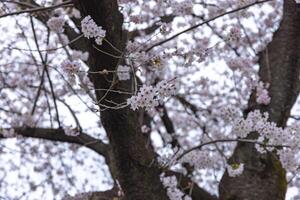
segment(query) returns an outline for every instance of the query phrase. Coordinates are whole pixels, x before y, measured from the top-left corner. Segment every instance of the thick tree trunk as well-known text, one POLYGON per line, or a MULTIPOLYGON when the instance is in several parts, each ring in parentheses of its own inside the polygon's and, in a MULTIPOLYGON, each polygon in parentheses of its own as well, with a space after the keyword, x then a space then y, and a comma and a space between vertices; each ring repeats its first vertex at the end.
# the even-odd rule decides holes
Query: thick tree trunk
MULTIPOLYGON (((161 200, 168 199, 166 192, 159 178, 160 172, 159 168, 153 164, 155 155, 148 137, 141 133, 141 125, 138 119, 138 112, 134 112, 127 108, 117 110, 109 109, 105 109, 105 106, 114 106, 111 102, 120 103, 124 103, 128 97, 127 95, 122 95, 114 93, 97 91, 96 96, 100 104, 101 114, 101 120, 109 138, 112 149, 111 156, 113 161, 110 165, 112 173, 119 182, 125 194, 125 199, 136 200, 161 200)), ((84 16, 90 15, 98 25, 102 26, 106 33, 106 39, 116 47, 122 51, 125 47, 126 43, 122 29, 123 17, 119 11, 118 5, 116 0, 79 0, 78 4, 81 11, 84 16)), ((101 71, 105 69, 110 71, 115 70, 120 60, 99 51, 93 48, 94 42, 90 42, 90 55, 89 66, 91 71, 101 71)), ((113 74, 105 75, 94 74, 90 76, 95 88, 108 89, 110 88, 116 90, 118 89, 132 91, 132 81, 124 81, 118 82, 113 74)), ((115 55, 120 55, 120 53, 112 48, 105 40, 102 45, 97 47, 103 51, 115 55)))
MULTIPOLYGON (((284 0, 284 11, 283 18, 281 22, 279 30, 274 34, 272 42, 268 45, 265 51, 261 53, 259 62, 260 66, 259 74, 262 81, 270 83, 269 94, 271 97, 271 103, 267 106, 262 106, 256 104, 255 97, 255 91, 251 96, 249 102, 249 107, 246 113, 255 109, 259 109, 263 112, 268 112, 270 116, 270 120, 274 122, 279 126, 284 127, 290 114, 290 110, 294 104, 299 93, 300 48, 300 9, 296 4, 294 0, 284 0)), ((284 200, 287 186, 285 175, 285 171, 275 154, 271 153, 262 155, 258 153, 253 144, 238 144, 231 159, 232 161, 245 163, 245 169, 242 175, 234 178, 228 177, 227 171, 222 178, 219 188, 221 200, 284 200)), ((256 138, 258 134, 252 133, 248 138, 256 138)))

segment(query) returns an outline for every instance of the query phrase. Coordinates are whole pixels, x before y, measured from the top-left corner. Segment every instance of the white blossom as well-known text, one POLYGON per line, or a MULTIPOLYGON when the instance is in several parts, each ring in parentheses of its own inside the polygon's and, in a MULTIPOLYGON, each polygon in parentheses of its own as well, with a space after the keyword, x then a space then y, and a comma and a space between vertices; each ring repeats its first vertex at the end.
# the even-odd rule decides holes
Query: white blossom
POLYGON ((242 36, 242 34, 239 27, 235 26, 230 29, 229 37, 228 35, 229 40, 235 42, 239 42, 241 40, 242 36))
POLYGON ((292 171, 296 170, 299 165, 299 160, 298 162, 296 158, 297 152, 298 151, 294 149, 290 149, 286 148, 288 149, 284 149, 280 151, 279 152, 279 158, 282 165, 286 170, 292 171))
POLYGON ((230 105, 229 105, 222 107, 219 111, 218 109, 220 117, 227 122, 232 122, 232 121, 237 119, 241 117, 242 116, 239 109, 237 107, 230 105))
POLYGON ((257 103, 265 105, 268 105, 270 103, 271 99, 268 93, 268 84, 264 84, 263 82, 259 82, 256 88, 256 99, 257 103))
POLYGON ((159 101, 164 99, 164 98, 174 94, 176 90, 175 84, 171 81, 161 81, 155 86, 156 87, 143 85, 140 89, 137 95, 133 96, 127 100, 127 104, 132 108, 130 109, 135 110, 140 107, 144 108, 148 111, 150 111, 155 107, 159 105, 159 101))
POLYGON ((144 85, 142 87, 136 97, 131 97, 129 101, 126 103, 130 103, 132 109, 135 108, 141 107, 141 108, 145 107, 147 111, 153 107, 158 106, 158 101, 156 97, 156 93, 155 89, 151 86, 148 86, 144 85))
POLYGON ((127 99, 127 105, 130 105, 130 108, 133 110, 137 110, 139 106, 139 101, 137 96, 132 96, 131 98, 127 99))
POLYGON ((142 45, 137 42, 128 41, 127 44, 126 49, 129 54, 130 54, 139 50, 141 46, 142 45))
POLYGON ((161 81, 156 84, 156 88, 161 98, 168 97, 175 94, 176 93, 176 89, 177 89, 175 85, 176 84, 171 83, 166 80, 163 80, 161 81))
POLYGON ((228 174, 230 177, 234 177, 238 176, 242 174, 244 170, 244 164, 242 163, 239 164, 235 163, 234 164, 228 165, 227 166, 227 170, 228 174))
POLYGON ((190 14, 192 13, 193 5, 193 1, 191 0, 187 0, 180 2, 176 2, 176 1, 171 4, 174 15, 175 14, 179 15, 190 14))
POLYGON ((49 28, 51 30, 58 33, 63 32, 64 28, 63 30, 64 23, 65 25, 65 21, 64 17, 60 16, 58 17, 52 17, 47 21, 47 25, 49 28))
POLYGON ((61 63, 61 66, 64 72, 69 75, 73 75, 78 74, 79 70, 80 70, 80 66, 81 66, 79 62, 75 61, 65 60, 61 63))
POLYGON ((246 58, 236 57, 238 58, 232 58, 228 57, 226 60, 226 62, 228 66, 231 70, 236 71, 234 70, 246 71, 250 68, 251 68, 252 63, 250 59, 246 58))
POLYGON ((167 195, 169 196, 170 200, 191 200, 191 198, 187 195, 184 194, 177 186, 178 183, 177 180, 176 176, 165 176, 165 174, 164 173, 160 175, 161 182, 162 182, 164 186, 167 190, 167 195))
POLYGON ((81 22, 81 28, 82 32, 86 38, 95 38, 95 42, 99 45, 101 45, 104 38, 106 34, 106 31, 102 29, 102 27, 97 25, 91 17, 91 16, 87 15, 81 22))

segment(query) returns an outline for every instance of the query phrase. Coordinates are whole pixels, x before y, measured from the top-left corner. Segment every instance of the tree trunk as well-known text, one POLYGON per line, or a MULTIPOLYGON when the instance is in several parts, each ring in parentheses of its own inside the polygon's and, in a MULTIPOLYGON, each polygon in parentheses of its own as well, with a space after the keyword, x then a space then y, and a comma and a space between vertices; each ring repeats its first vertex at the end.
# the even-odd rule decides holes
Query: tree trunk
MULTIPOLYGON (((124 103, 129 96, 110 92, 96 91, 97 100, 100 104, 101 114, 101 120, 104 127, 109 138, 112 149, 111 155, 113 162, 110 166, 113 176, 118 180, 125 195, 125 199, 136 200, 163 200, 168 199, 166 192, 160 180, 160 169, 152 163, 156 157, 149 138, 141 133, 141 125, 138 119, 139 113, 126 108, 117 110, 109 109, 104 108, 107 106, 114 106, 111 102, 120 103, 124 103)), ((106 39, 116 47, 123 51, 126 44, 126 40, 124 32, 122 31, 123 17, 119 11, 118 5, 116 0, 79 0, 78 6, 84 16, 90 15, 96 23, 106 31, 106 39)), ((91 41, 89 51, 90 55, 89 66, 91 71, 101 71, 105 69, 110 71, 115 70, 121 60, 100 52, 92 46, 96 44, 91 41)), ((90 76, 95 88, 121 90, 132 91, 132 80, 118 82, 112 73, 108 75, 93 74, 90 76)), ((105 40, 102 45, 97 47, 103 51, 115 55, 120 55, 120 53, 112 48, 105 40)))

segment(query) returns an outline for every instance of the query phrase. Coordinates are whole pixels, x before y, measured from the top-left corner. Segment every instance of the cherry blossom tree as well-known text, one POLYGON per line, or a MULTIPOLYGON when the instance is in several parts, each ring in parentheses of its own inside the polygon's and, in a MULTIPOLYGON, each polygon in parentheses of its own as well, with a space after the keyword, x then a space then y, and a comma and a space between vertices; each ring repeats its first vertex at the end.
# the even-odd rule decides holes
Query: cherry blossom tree
POLYGON ((293 191, 294 199, 300 199, 299 190, 300 186, 299 165, 300 130, 298 102, 300 86, 300 3, 293 0, 94 0, 0 0, 0 53, 0 72, 1 170, 0 197, 4 199, 79 199, 96 200, 101 199, 194 200, 273 200, 292 199, 289 191, 293 191))

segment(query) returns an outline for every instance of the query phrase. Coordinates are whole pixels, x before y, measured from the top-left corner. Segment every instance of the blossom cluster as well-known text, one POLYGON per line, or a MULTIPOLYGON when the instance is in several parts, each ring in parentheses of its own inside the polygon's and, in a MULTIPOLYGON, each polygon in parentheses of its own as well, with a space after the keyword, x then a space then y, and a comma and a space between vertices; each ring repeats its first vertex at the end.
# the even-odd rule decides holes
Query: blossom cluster
POLYGON ((262 114, 258 109, 249 113, 246 119, 240 118, 233 120, 233 131, 237 136, 241 138, 245 138, 249 133, 254 132, 259 133, 259 138, 255 141, 257 142, 255 146, 257 150, 261 153, 265 153, 267 151, 271 151, 275 150, 275 146, 281 146, 282 148, 276 150, 285 169, 290 170, 294 170, 299 164, 296 157, 296 153, 300 146, 300 137, 298 133, 300 132, 300 124, 296 122, 285 128, 277 127, 276 123, 268 121, 268 113, 264 113, 262 114), (296 166, 295 162, 298 163, 296 166))
POLYGON ((90 38, 95 38, 95 42, 99 45, 102 45, 102 42, 105 37, 106 33, 106 32, 102 27, 97 25, 93 19, 88 14, 81 22, 81 30, 85 37, 89 39, 90 38))
MULTIPOLYGON (((127 44, 126 49, 126 53, 129 60, 129 63, 133 63, 135 67, 141 67, 139 66, 148 67, 151 71, 160 70, 164 67, 165 67, 169 59, 171 58, 172 54, 166 53, 161 53, 163 54, 158 53, 154 53, 146 52, 141 50, 142 44, 141 44, 137 42, 133 42, 129 41, 127 44)), ((170 27, 165 27, 168 26, 164 23, 159 23, 157 24, 161 24, 161 31, 162 31, 166 34, 167 34, 170 27)))
POLYGON ((234 58, 229 57, 226 59, 226 63, 231 70, 236 71, 236 70, 243 71, 247 71, 247 69, 251 68, 252 62, 249 58, 244 58, 240 57, 234 58))
POLYGON ((237 135, 237 136, 241 138, 245 138, 250 132, 259 131, 259 132, 264 128, 263 126, 267 123, 268 114, 266 113, 263 115, 257 110, 254 111, 249 113, 246 119, 240 118, 238 118, 234 119, 233 124, 233 133, 237 135))
POLYGON ((167 189, 167 195, 169 196, 170 200, 191 200, 191 197, 183 193, 177 186, 178 183, 177 180, 176 176, 165 176, 164 172, 160 177, 161 181, 166 189, 167 189))
MULTIPOLYGON (((237 7, 240 8, 251 4, 255 2, 255 0, 241 0, 237 2, 237 7)), ((250 17, 251 13, 251 11, 250 13, 247 9, 243 9, 238 12, 236 13, 243 17, 248 18, 246 17, 250 17)))
POLYGON ((155 87, 151 86, 143 85, 140 89, 137 95, 133 96, 127 100, 127 104, 132 108, 130 109, 135 110, 139 108, 144 108, 148 111, 150 111, 155 107, 159 105, 159 101, 163 100, 164 98, 172 95, 175 94, 176 88, 175 84, 171 81, 162 80, 155 87))
POLYGON ((181 15, 188 14, 192 13, 193 5, 194 5, 192 0, 184 0, 186 1, 178 2, 173 2, 171 5, 173 13, 177 15, 181 15))
POLYGON ((197 169, 203 169, 210 168, 214 165, 215 161, 210 157, 208 152, 204 151, 194 150, 183 156, 178 162, 181 163, 188 163, 192 166, 193 166, 197 169))
POLYGON ((256 87, 256 102, 259 104, 268 105, 270 103, 271 99, 268 93, 268 90, 267 90, 269 86, 269 84, 264 84, 264 83, 260 81, 256 87))
POLYGON ((64 60, 61 64, 61 66, 64 72, 68 74, 73 75, 78 73, 80 69, 80 63, 76 61, 64 60))
POLYGON ((56 16, 52 17, 47 21, 47 25, 49 28, 51 30, 55 32, 59 33, 63 32, 64 28, 63 30, 64 23, 65 25, 65 20, 63 16, 54 17, 56 16))
MULTIPOLYGON (((174 166, 174 165, 178 164, 178 157, 183 153, 183 149, 178 147, 172 148, 172 146, 170 143, 167 143, 164 147, 160 147, 158 150, 159 154, 159 157, 157 157, 157 161, 161 166, 166 167, 174 166)), ((168 142, 169 142, 173 141, 171 140, 172 138, 171 137, 169 141, 168 139, 168 142)))
POLYGON ((222 119, 226 122, 232 122, 232 121, 237 119, 241 117, 242 116, 240 111, 237 107, 228 105, 229 106, 223 107, 218 111, 220 111, 219 114, 222 119))
POLYGON ((240 164, 235 163, 233 164, 228 164, 227 166, 227 170, 228 174, 230 177, 234 177, 238 176, 242 174, 244 170, 244 163, 240 163, 240 164))
POLYGON ((61 67, 63 71, 67 76, 70 82, 74 83, 76 78, 76 74, 77 76, 79 72, 81 66, 79 62, 75 61, 65 60, 61 63, 61 67))
POLYGON ((130 105, 132 110, 136 110, 137 109, 140 107, 144 107, 149 110, 150 110, 154 107, 158 106, 159 104, 157 96, 157 89, 152 86, 143 85, 137 95, 133 96, 127 100, 127 104, 130 105))
POLYGON ((235 42, 239 42, 241 40, 242 36, 242 34, 240 28, 236 26, 233 26, 230 30, 230 32, 228 38, 230 41, 235 42))

